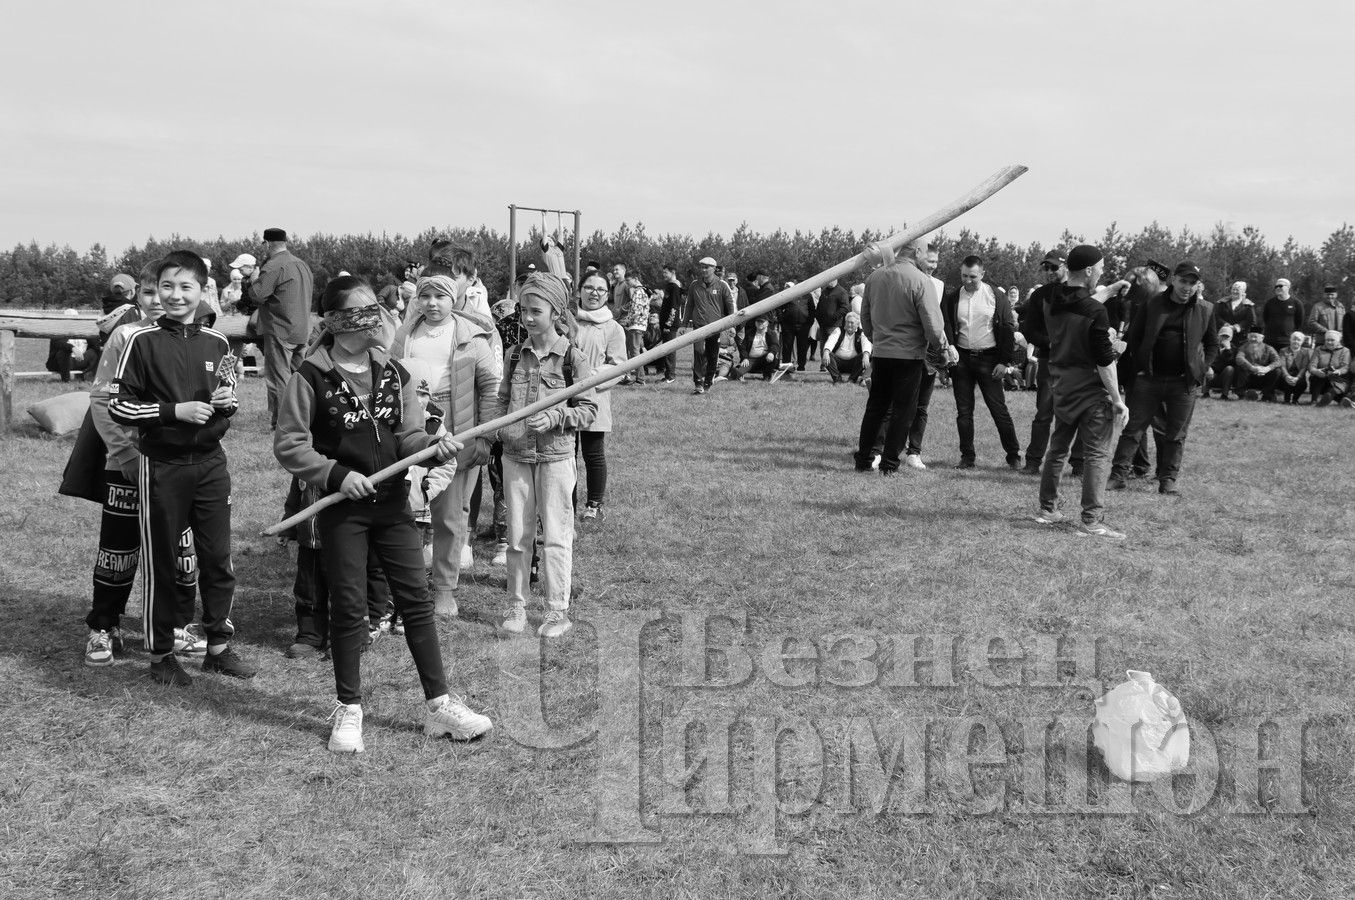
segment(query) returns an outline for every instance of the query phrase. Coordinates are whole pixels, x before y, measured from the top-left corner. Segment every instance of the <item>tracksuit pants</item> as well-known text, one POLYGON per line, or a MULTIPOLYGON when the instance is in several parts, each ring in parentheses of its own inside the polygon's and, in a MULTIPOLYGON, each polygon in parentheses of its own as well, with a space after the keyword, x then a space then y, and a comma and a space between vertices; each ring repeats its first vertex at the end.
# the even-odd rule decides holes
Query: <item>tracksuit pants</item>
POLYGON ((231 562, 231 481, 224 451, 196 462, 177 464, 141 457, 139 470, 141 551, 143 571, 143 619, 145 647, 153 655, 168 654, 174 650, 174 630, 191 622, 193 605, 182 603, 180 561, 190 558, 183 555, 186 529, 192 528, 191 543, 195 544, 199 592, 202 604, 202 625, 209 647, 228 643, 235 630, 230 618, 236 581, 231 562))
POLYGON ((374 554, 385 574, 397 614, 404 623, 406 643, 413 658, 426 700, 446 693, 446 679, 435 623, 433 601, 429 592, 423 560, 422 537, 408 509, 408 488, 402 481, 396 487, 378 491, 373 499, 358 501, 345 500, 318 513, 323 558, 330 587, 330 647, 334 665, 337 699, 344 704, 361 704, 361 655, 368 642, 368 578, 369 556, 374 554))
MULTIPOLYGON (((118 470, 107 470, 105 474, 106 488, 100 523, 99 544, 93 569, 92 605, 85 622, 90 629, 106 631, 118 626, 125 612, 138 564, 141 542, 139 519, 139 489, 118 470)), ((175 590, 182 613, 190 622, 195 610, 197 579, 197 569, 191 529, 186 529, 179 539, 176 566, 175 590)))

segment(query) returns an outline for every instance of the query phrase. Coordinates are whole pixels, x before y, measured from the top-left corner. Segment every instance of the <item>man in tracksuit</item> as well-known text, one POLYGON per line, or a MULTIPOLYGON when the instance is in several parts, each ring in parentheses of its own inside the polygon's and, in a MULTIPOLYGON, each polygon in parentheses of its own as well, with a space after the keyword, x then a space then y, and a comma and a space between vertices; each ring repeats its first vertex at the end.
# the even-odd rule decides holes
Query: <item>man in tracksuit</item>
POLYGON ((162 683, 185 687, 192 682, 174 655, 175 629, 187 624, 192 612, 183 608, 175 589, 179 538, 191 524, 197 549, 203 626, 208 645, 201 669, 241 678, 252 677, 256 671, 229 647, 234 628, 229 618, 235 584, 230 551, 230 477, 221 440, 238 405, 234 392, 234 361, 225 335, 194 321, 208 278, 202 258, 188 251, 174 251, 159 265, 157 280, 164 317, 130 334, 109 391, 109 412, 114 422, 138 428, 141 549, 144 584, 143 621, 152 677, 162 683))
POLYGON ((1135 374, 1129 397, 1130 418, 1116 446, 1109 487, 1122 490, 1136 450, 1145 432, 1160 411, 1165 417, 1165 432, 1156 463, 1160 494, 1173 495, 1179 493, 1177 485, 1184 445, 1198 392, 1218 353, 1219 343, 1212 304, 1200 297, 1200 268, 1189 261, 1178 264, 1173 275, 1171 290, 1148 299, 1139 315, 1133 317, 1126 335, 1127 346, 1120 363, 1135 374))

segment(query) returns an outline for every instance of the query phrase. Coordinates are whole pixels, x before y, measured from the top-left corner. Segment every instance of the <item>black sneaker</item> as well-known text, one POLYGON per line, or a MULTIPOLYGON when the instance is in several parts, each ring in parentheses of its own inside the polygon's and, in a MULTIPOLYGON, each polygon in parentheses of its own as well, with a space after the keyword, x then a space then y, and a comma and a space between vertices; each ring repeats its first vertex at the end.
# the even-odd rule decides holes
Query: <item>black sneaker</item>
POLYGON ((971 459, 961 459, 954 467, 955 469, 960 470, 972 469, 975 468, 975 461, 971 459))
POLYGON ((1159 494, 1168 495, 1174 496, 1179 495, 1180 492, 1174 479, 1161 479, 1159 486, 1159 494))
POLYGON ((192 685, 192 677, 182 668, 176 654, 170 653, 158 662, 152 662, 149 667, 150 675, 157 683, 179 687, 186 687, 192 685))
POLYGON ((1025 475, 1038 476, 1041 474, 1041 469, 1040 465, 1030 465, 1029 463, 1021 468, 1021 473, 1025 475))
POLYGON ((242 658, 228 645, 221 653, 213 654, 209 651, 202 663, 202 671, 210 673, 215 673, 241 679, 246 679, 254 677, 257 671, 255 667, 249 664, 242 658))

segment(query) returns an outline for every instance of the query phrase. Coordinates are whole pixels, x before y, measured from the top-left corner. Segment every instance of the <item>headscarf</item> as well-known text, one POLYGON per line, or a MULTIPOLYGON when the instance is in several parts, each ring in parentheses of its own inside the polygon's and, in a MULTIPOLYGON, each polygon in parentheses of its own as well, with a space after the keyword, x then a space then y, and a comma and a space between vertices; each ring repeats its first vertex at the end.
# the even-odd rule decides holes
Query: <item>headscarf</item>
POLYGON ((545 300, 556 314, 564 314, 568 300, 567 291, 563 282, 557 277, 548 273, 534 272, 527 276, 518 293, 519 305, 524 306, 529 298, 534 296, 545 300))
POLYGON ((415 298, 424 292, 425 287, 431 287, 438 293, 451 297, 455 301, 457 297, 457 290, 455 281, 449 276, 438 274, 428 276, 420 276, 416 283, 415 298))

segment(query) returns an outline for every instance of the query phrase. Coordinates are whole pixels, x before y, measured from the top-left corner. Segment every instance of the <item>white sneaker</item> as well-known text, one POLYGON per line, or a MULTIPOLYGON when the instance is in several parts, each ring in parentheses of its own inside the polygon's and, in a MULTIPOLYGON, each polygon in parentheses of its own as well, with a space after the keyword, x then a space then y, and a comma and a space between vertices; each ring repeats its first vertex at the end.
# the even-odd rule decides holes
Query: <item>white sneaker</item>
POLYGON ((424 731, 425 735, 432 737, 450 736, 453 740, 466 741, 474 739, 492 730, 493 725, 490 719, 469 709, 459 698, 446 696, 438 707, 432 710, 425 708, 424 731))
POLYGON ((112 636, 107 631, 90 629, 84 657, 84 665, 92 667, 107 667, 114 665, 114 657, 112 636))
POLYGON ((879 455, 873 455, 870 467, 873 470, 878 470, 880 465, 881 459, 882 457, 879 455))
POLYGON ((572 623, 569 619, 566 610, 549 610, 543 619, 542 625, 538 629, 539 637, 552 638, 558 637, 569 631, 572 627, 572 623))
POLYGON ((178 654, 201 655, 207 653, 207 642, 205 638, 201 637, 193 630, 195 626, 191 624, 183 628, 175 628, 175 640, 173 652, 178 654))
POLYGON ((459 614, 459 604, 453 592, 449 591, 439 591, 435 593, 434 602, 434 607, 435 615, 446 617, 457 617, 459 614))
POLYGON ((773 383, 779 380, 788 373, 794 370, 795 367, 793 363, 785 363, 780 365, 772 375, 769 381, 773 383))
POLYGON ((501 631, 510 635, 519 635, 524 632, 527 621, 525 604, 514 604, 505 613, 499 627, 501 631))
POLYGON ((464 570, 472 569, 474 561, 473 550, 469 543, 463 545, 460 557, 460 568, 464 570))
POLYGON ((329 751, 337 753, 359 753, 365 750, 362 732, 363 710, 359 704, 344 704, 337 701, 331 717, 335 720, 328 743, 329 751))
POLYGON ((496 550, 491 562, 491 566, 502 567, 506 565, 507 544, 502 542, 496 545, 496 550))
POLYGON ((1057 525, 1065 523, 1068 517, 1059 510, 1046 510, 1042 509, 1034 516, 1034 520, 1037 524, 1044 525, 1057 525))
POLYGON ((918 454, 909 454, 905 456, 904 464, 909 467, 916 470, 923 471, 927 469, 927 467, 918 454))

